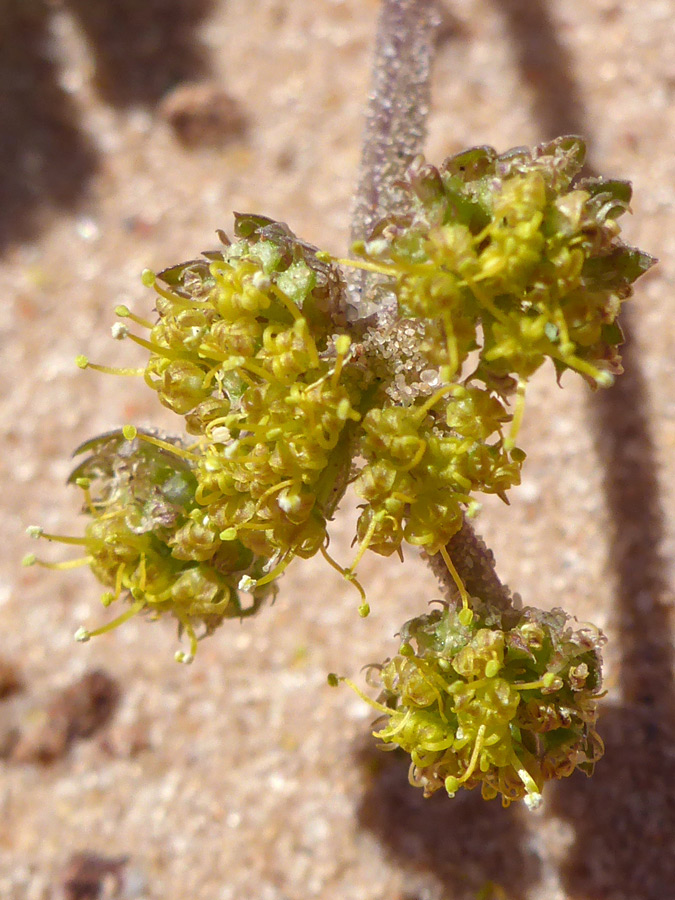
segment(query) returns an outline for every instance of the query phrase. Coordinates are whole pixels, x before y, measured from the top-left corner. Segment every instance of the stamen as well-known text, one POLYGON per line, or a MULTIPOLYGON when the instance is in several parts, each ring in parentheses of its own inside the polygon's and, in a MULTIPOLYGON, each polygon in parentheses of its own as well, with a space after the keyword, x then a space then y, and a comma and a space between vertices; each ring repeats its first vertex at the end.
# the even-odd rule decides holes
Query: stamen
POLYGON ((125 336, 135 343, 157 356, 172 360, 190 360, 189 354, 183 352, 172 350, 147 340, 127 331, 125 336))
POLYGON ((259 498, 256 505, 256 512, 259 511, 262 505, 267 498, 275 493, 284 489, 286 487, 293 486, 293 479, 287 479, 287 480, 280 482, 266 490, 259 498))
POLYGON ((559 675, 552 672, 546 672, 540 680, 527 683, 520 683, 514 682, 513 686, 519 691, 528 690, 537 690, 546 689, 550 690, 558 682, 560 687, 562 687, 563 683, 559 675))
POLYGON ((122 430, 125 439, 129 441, 136 439, 149 443, 190 462, 198 462, 201 457, 173 444, 150 435, 144 432, 139 432, 135 426, 131 425, 125 425, 122 430))
POLYGON ((139 585, 141 592, 145 593, 146 587, 146 553, 141 553, 140 561, 139 566, 140 571, 139 576, 139 585))
POLYGON ((183 651, 177 651, 174 656, 175 661, 188 665, 192 663, 197 653, 198 641, 194 630, 189 619, 182 615, 177 617, 180 623, 187 633, 190 643, 190 652, 186 653, 183 651))
POLYGON ((504 443, 504 449, 508 451, 515 447, 517 436, 521 427, 524 414, 525 404, 526 382, 523 378, 519 378, 517 387, 515 407, 509 434, 504 443))
POLYGON ((486 295, 474 280, 465 275, 465 282, 480 304, 489 311, 494 318, 502 324, 509 327, 509 330, 512 330, 510 321, 507 315, 497 308, 492 299, 486 295))
MULTIPOLYGON (((387 726, 387 728, 377 732, 373 732, 373 736, 384 739, 386 737, 388 741, 403 730, 411 719, 413 714, 413 710, 410 707, 401 718, 398 724, 394 727, 387 726)), ((392 710, 388 707, 388 711, 391 715, 392 710)))
POLYGON ((451 392, 455 386, 454 384, 446 384, 425 401, 423 405, 415 409, 415 418, 421 420, 434 405, 447 394, 451 392))
POLYGON ((242 369, 246 369, 260 378, 265 381, 269 382, 273 379, 271 373, 251 360, 247 359, 232 368, 242 369))
POLYGON ((84 566, 89 565, 94 561, 92 556, 88 556, 72 560, 55 563, 45 561, 38 558, 33 554, 27 554, 22 561, 22 565, 26 567, 37 565, 43 568, 51 569, 60 571, 64 571, 77 568, 84 566))
MULTIPOLYGON (((293 559, 293 553, 288 553, 286 557, 282 557, 281 561, 266 575, 257 581, 258 587, 260 587, 273 581, 283 573, 293 559)), ((266 530, 269 526, 265 525, 266 530)))
POLYGON ((446 339, 446 344, 448 355, 448 371, 444 373, 446 381, 451 381, 459 369, 459 358, 457 342, 454 331, 450 313, 446 312, 443 317, 446 339))
POLYGON ((234 271, 234 267, 224 260, 214 260, 209 263, 209 272, 213 277, 217 277, 223 273, 227 274, 234 271))
POLYGON ((76 634, 86 633, 87 637, 76 637, 76 640, 87 640, 91 637, 97 636, 112 631, 139 613, 145 607, 146 603, 144 599, 139 599, 127 610, 115 619, 110 622, 91 631, 80 628, 76 634))
POLYGON ((229 416, 221 416, 209 421, 205 427, 205 434, 209 440, 217 442, 213 437, 213 430, 223 427, 227 428, 228 426, 229 416))
POLYGON ((362 601, 358 609, 360 616, 364 618, 368 616, 370 612, 370 607, 367 602, 365 590, 357 579, 352 569, 345 569, 335 560, 331 556, 328 552, 326 546, 322 546, 320 550, 324 558, 332 568, 336 570, 345 580, 354 585, 361 597, 362 601))
POLYGON ((64 536, 46 533, 40 526, 33 525, 26 528, 26 533, 33 538, 37 539, 40 538, 47 540, 61 543, 85 546, 87 542, 86 537, 64 536))
POLYGON ((331 382, 333 387, 337 387, 345 361, 349 353, 351 341, 348 335, 340 335, 335 342, 336 354, 336 361, 334 369, 331 376, 331 382))
POLYGON ((148 329, 154 328, 154 324, 130 311, 128 307, 124 305, 118 305, 115 309, 115 314, 121 318, 127 318, 139 325, 148 329))
POLYGON ((600 387, 611 387, 614 383, 614 376, 610 372, 599 369, 588 362, 574 355, 565 355, 561 353, 551 353, 552 356, 580 373, 588 376, 594 380, 600 387))
POLYGON ((310 332, 307 323, 307 321, 304 317, 297 320, 294 326, 294 330, 301 338, 304 342, 311 360, 311 368, 316 369, 320 368, 320 361, 318 352, 315 341, 310 332))
POLYGON ((352 575, 366 551, 372 539, 376 529, 381 519, 378 515, 374 515, 363 539, 359 547, 359 549, 355 558, 348 570, 345 571, 352 575))
POLYGON ((512 752, 510 762, 526 789, 527 793, 523 799, 525 803, 530 810, 536 809, 541 805, 542 797, 538 787, 532 776, 529 772, 523 765, 513 750, 512 752))
MULTIPOLYGON (((152 270, 146 269, 141 274, 141 281, 144 286, 153 288, 155 292, 169 301, 185 307, 186 304, 184 299, 165 288, 161 287, 157 280, 156 274, 152 270)), ((186 305, 192 309, 193 305, 190 303, 186 305)))
POLYGON ((344 677, 340 677, 332 673, 327 678, 329 686, 338 686, 339 682, 343 682, 349 687, 365 702, 374 709, 385 714, 390 715, 394 710, 374 700, 366 695, 351 679, 344 677))
POLYGON ((459 620, 461 624, 466 626, 470 624, 473 618, 473 613, 469 606, 469 598, 468 593, 448 553, 446 546, 441 546, 440 551, 441 555, 452 578, 459 592, 463 608, 459 614, 459 620))
POLYGON ((144 374, 145 369, 141 368, 128 368, 112 367, 96 364, 89 361, 87 357, 83 355, 78 355, 75 360, 77 366, 82 369, 91 369, 105 374, 127 376, 139 376, 144 374))
POLYGON ((569 332, 565 318, 561 308, 559 306, 554 315, 554 323, 558 329, 559 337, 559 342, 562 347, 570 343, 569 332))
POLYGON ((122 590, 123 584, 123 579, 126 566, 125 563, 120 563, 116 574, 115 587, 115 591, 114 598, 117 599, 120 595, 122 590))
POLYGON ((85 504, 90 515, 94 518, 98 518, 98 513, 92 499, 90 487, 91 487, 91 482, 89 478, 81 477, 75 480, 76 485, 81 488, 84 494, 85 504))
POLYGON ((417 438, 418 442, 418 446, 412 459, 408 463, 392 466, 399 472, 405 473, 412 470, 420 463, 426 451, 427 443, 423 438, 417 438))
POLYGON ((433 670, 429 673, 430 666, 428 661, 414 656, 410 656, 411 661, 416 667, 422 678, 429 686, 436 697, 436 701, 438 705, 438 711, 442 720, 447 724, 447 718, 444 711, 444 699, 438 687, 434 682, 433 677, 433 670))
MULTIPOLYGON (((220 358, 216 363, 205 375, 202 384, 202 389, 205 390, 210 387, 212 381, 217 377, 221 370, 222 364, 225 360, 220 358)), ((212 359, 213 357, 208 357, 212 359)))
POLYGON ((460 784, 467 781, 473 773, 477 765, 480 752, 482 750, 486 729, 486 725, 484 722, 479 728, 469 764, 463 776, 458 780, 460 784))
MULTIPOLYGON (((317 260, 324 262, 331 262, 339 265, 371 272, 386 276, 395 275, 397 271, 394 266, 344 258, 336 258, 326 252, 320 252, 316 254, 317 260)), ((356 242, 353 246, 353 252, 359 253, 362 247, 365 253, 365 247, 362 242, 356 242)))
POLYGON ((295 320, 297 321, 303 318, 302 313, 293 301, 275 284, 271 284, 270 287, 272 292, 281 302, 295 320))

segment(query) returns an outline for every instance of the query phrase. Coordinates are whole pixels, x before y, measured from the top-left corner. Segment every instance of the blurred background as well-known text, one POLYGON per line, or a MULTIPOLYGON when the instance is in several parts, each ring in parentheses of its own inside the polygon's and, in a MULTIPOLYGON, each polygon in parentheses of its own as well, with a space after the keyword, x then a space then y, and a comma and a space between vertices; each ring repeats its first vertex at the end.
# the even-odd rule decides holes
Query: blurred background
MULTIPOLYGON (((290 566, 277 602, 250 622, 227 624, 203 645, 191 668, 173 663, 176 635, 171 621, 150 624, 140 618, 83 646, 71 640, 76 628, 104 621, 99 588, 88 571, 59 572, 20 568, 29 523, 67 534, 81 530, 77 493, 65 486, 75 445, 128 421, 172 429, 177 423, 138 379, 115 379, 75 367, 77 353, 111 365, 138 365, 142 352, 111 340, 115 304, 149 316, 154 301, 138 277, 143 268, 163 268, 217 246, 216 228, 231 229, 233 209, 283 219, 298 235, 337 254, 346 251, 378 4, 372 0, 0 0, 0 254, 4 295, 0 304, 0 409, 3 542, 0 561, 0 896, 9 900, 89 900, 101 896, 157 900, 455 900, 664 900, 675 885, 675 729, 672 680, 675 445, 675 138, 675 9, 671 0, 627 4, 613 0, 442 0, 427 156, 435 163, 469 145, 490 144, 501 150, 567 133, 583 133, 589 143, 589 171, 634 182, 633 216, 624 223, 626 239, 662 260, 641 282, 624 318, 626 373, 611 391, 595 394, 568 375, 559 390, 551 368, 538 373, 529 395, 522 440, 529 457, 510 509, 487 501, 477 525, 496 553, 499 573, 530 605, 563 607, 607 631, 607 697, 600 726, 608 751, 591 782, 579 775, 546 789, 544 809, 535 814, 465 795, 425 800, 407 784, 406 762, 372 748, 370 710, 347 689, 325 686, 330 670, 362 680, 361 667, 394 652, 397 628, 439 594, 433 579, 411 550, 404 564, 372 556, 361 567, 373 614, 361 621, 355 592, 320 560, 290 566)), ((332 552, 349 561, 354 499, 334 523, 332 552)), ((45 544, 42 555, 55 561, 69 555, 45 544)))

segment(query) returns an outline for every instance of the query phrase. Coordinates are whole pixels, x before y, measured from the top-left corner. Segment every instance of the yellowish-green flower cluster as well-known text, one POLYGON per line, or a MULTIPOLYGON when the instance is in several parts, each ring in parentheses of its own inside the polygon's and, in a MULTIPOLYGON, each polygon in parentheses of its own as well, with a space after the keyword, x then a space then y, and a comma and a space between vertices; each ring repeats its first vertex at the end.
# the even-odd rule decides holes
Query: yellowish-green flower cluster
POLYGON ((506 449, 502 427, 511 417, 499 399, 482 389, 455 384, 440 390, 427 402, 406 406, 389 405, 369 410, 364 418, 359 449, 366 462, 356 481, 356 491, 366 502, 358 521, 357 532, 363 546, 385 555, 399 550, 402 540, 423 548, 432 556, 444 547, 461 526, 463 510, 475 508, 475 492, 494 493, 504 496, 507 489, 520 481, 520 470, 525 454, 518 448, 506 449))
POLYGON ((438 169, 418 161, 409 172, 407 208, 379 223, 350 264, 381 275, 376 290, 391 305, 378 316, 348 321, 345 284, 335 261, 295 237, 286 226, 260 216, 235 215, 235 236, 218 251, 142 279, 154 289, 157 319, 151 322, 119 306, 113 337, 131 339, 147 351, 147 363, 139 370, 115 370, 78 358, 80 367, 142 376, 163 405, 181 417, 192 442, 126 427, 81 446, 89 455, 70 479, 83 490, 88 521, 82 537, 58 538, 33 525, 31 535, 82 546, 86 556, 55 568, 87 564, 105 587, 102 602, 127 601, 126 611, 101 629, 78 631, 79 640, 109 630, 137 613, 174 616, 191 646, 176 658, 191 661, 199 638, 227 619, 252 614, 275 592, 277 579, 292 559, 321 553, 362 593, 361 614, 369 608, 354 571, 365 551, 400 555, 404 542, 441 556, 457 590, 458 601, 405 624, 398 655, 377 668, 381 699, 369 702, 383 714, 376 735, 385 746, 401 748, 411 755, 411 782, 429 793, 481 786, 483 797, 538 804, 544 783, 579 768, 590 773, 603 748, 595 730, 602 636, 590 627, 573 628, 566 613, 494 608, 467 592, 447 547, 481 492, 505 496, 519 481, 525 454, 517 445, 527 380, 549 358, 559 374, 574 369, 594 385, 608 385, 620 370, 618 311, 652 258, 620 242, 617 220, 630 203, 629 184, 599 179, 574 180, 583 164, 584 146, 578 138, 562 138, 544 146, 497 155, 491 148, 477 148, 448 160, 438 169), (356 528, 357 558, 345 569, 327 555, 327 525, 350 479, 363 503, 356 528), (130 332, 130 324, 146 329, 146 338, 130 332))
MULTIPOLYGON (((273 586, 251 588, 263 576, 265 561, 237 540, 212 542, 207 513, 196 502, 197 479, 194 464, 179 444, 145 432, 129 439, 121 432, 113 432, 83 444, 76 453, 92 453, 72 473, 70 481, 82 489, 89 520, 82 537, 67 538, 45 534, 38 528, 29 529, 34 536, 82 546, 86 554, 83 560, 107 589, 101 600, 106 607, 124 595, 131 605, 119 618, 95 631, 79 630, 76 636, 81 642, 111 629, 143 610, 155 617, 167 612, 173 615, 190 639, 190 653, 177 652, 177 659, 190 662, 196 650, 197 628, 201 626, 204 634, 210 634, 224 619, 251 615, 273 591, 273 586), (242 582, 252 595, 252 602, 245 608, 238 593, 242 582)), ((71 567, 69 563, 54 566, 71 567)))
POLYGON ((567 368, 575 369, 596 385, 608 385, 621 369, 617 346, 622 336, 616 319, 622 301, 630 295, 632 282, 654 262, 650 257, 620 242, 617 218, 628 208, 630 185, 591 178, 572 185, 584 161, 584 144, 577 138, 563 138, 530 151, 522 148, 499 156, 490 148, 477 148, 452 158, 437 169, 418 160, 408 174, 409 214, 382 219, 367 242, 355 246, 364 269, 383 275, 396 296, 400 321, 421 320, 425 336, 418 347, 426 361, 425 377, 440 386, 431 399, 390 399, 364 416, 359 451, 365 462, 355 486, 365 503, 358 525, 362 553, 367 548, 386 555, 399 550, 403 539, 433 555, 441 550, 461 527, 463 511, 476 509, 475 493, 494 493, 506 500, 506 490, 519 482, 524 453, 515 444, 523 414, 526 382, 548 357, 559 375, 567 368), (515 392, 513 414, 505 406, 515 392), (463 371, 471 357, 472 367, 468 375, 463 371))
POLYGON ((572 629, 568 615, 558 608, 548 613, 529 608, 498 613, 472 597, 473 621, 463 624, 461 615, 451 605, 411 620, 402 628, 399 654, 373 670, 383 690, 378 703, 371 703, 384 714, 374 734, 390 749, 398 746, 411 755, 410 781, 429 795, 443 787, 451 797, 461 788, 472 789, 480 785, 484 799, 501 795, 504 806, 521 797, 531 806, 538 805, 544 782, 570 775, 577 767, 590 775, 604 748, 594 728, 601 683, 599 650, 605 638, 590 625, 572 629))
MULTIPOLYGON (((103 596, 106 605, 122 596, 132 606, 109 627, 78 633, 82 639, 113 626, 142 610, 173 613, 190 637, 191 651, 179 657, 191 660, 195 650, 195 624, 203 623, 207 634, 224 618, 255 611, 293 557, 309 557, 326 548, 326 523, 347 483, 351 461, 350 428, 360 420, 359 404, 365 371, 354 362, 351 341, 344 328, 343 283, 335 267, 317 259, 315 249, 297 239, 284 225, 260 217, 236 216, 234 244, 221 234, 223 250, 155 274, 145 272, 144 283, 155 288, 158 319, 155 325, 119 306, 118 316, 150 330, 147 339, 131 333, 122 321, 113 327, 114 338, 130 338, 149 352, 148 364, 141 370, 114 370, 78 357, 78 365, 118 374, 141 374, 166 407, 185 418, 185 430, 196 438, 190 446, 130 427, 85 445, 94 455, 75 471, 75 480, 86 490, 85 512, 92 517, 83 537, 65 540, 86 547, 85 559, 103 585, 114 588, 103 596), (239 589, 252 595, 252 604, 245 611, 239 600, 239 589), (175 500, 165 494, 165 486, 179 491, 175 500)), ((57 540, 34 526, 31 533, 57 540)))
POLYGON ((284 226, 259 218, 236 217, 237 240, 207 262, 199 261, 161 273, 172 289, 167 290, 157 284, 159 320, 150 333, 150 357, 144 376, 166 406, 186 417, 187 430, 200 438, 196 500, 208 515, 214 547, 221 540, 239 539, 245 547, 273 562, 266 580, 276 577, 294 556, 312 557, 326 542, 326 517, 331 514, 336 478, 349 467, 347 425, 359 420, 360 374, 350 362, 350 337, 338 331, 341 315, 342 286, 335 269, 316 259, 314 250, 293 237, 284 226))
POLYGON ((630 295, 632 283, 654 262, 649 256, 620 242, 617 218, 627 210, 631 194, 629 183, 595 178, 572 183, 583 163, 586 148, 580 139, 569 136, 531 150, 520 148, 499 156, 489 147, 476 148, 449 159, 438 169, 420 162, 411 170, 408 185, 412 211, 407 215, 388 218, 379 223, 369 241, 356 246, 367 267, 393 278, 401 316, 437 320, 443 324, 447 349, 444 381, 457 377, 470 352, 479 348, 479 364, 473 376, 486 381, 512 375, 524 381, 549 357, 559 373, 572 367, 597 384, 607 385, 621 369, 617 349, 622 337, 616 319, 622 302, 630 295))

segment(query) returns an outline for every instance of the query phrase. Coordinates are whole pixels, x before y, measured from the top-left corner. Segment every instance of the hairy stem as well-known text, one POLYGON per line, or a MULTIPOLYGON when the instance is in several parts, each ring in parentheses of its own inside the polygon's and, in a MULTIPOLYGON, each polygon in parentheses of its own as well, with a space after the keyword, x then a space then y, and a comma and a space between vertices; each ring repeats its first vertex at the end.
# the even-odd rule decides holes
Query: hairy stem
MULTIPOLYGON (((396 184, 404 175, 412 159, 422 152, 430 104, 430 81, 435 31, 440 21, 435 0, 382 0, 375 47, 372 88, 367 109, 359 181, 353 209, 351 235, 353 240, 366 239, 376 222, 385 215, 401 210, 403 199, 396 184)), ((465 519, 462 528, 447 545, 448 552, 468 591, 500 607, 511 605, 510 592, 501 582, 494 568, 494 556, 465 519)), ((366 296, 374 278, 367 273, 355 270, 350 275, 350 288, 355 305, 366 296)), ((457 589, 440 556, 428 557, 431 567, 448 595, 456 595, 457 589)))
MULTIPOLYGON (((512 606, 511 592, 501 581, 495 569, 494 555, 479 535, 475 532, 465 517, 462 527, 445 546, 469 594, 481 598, 495 608, 506 609, 512 606)), ((440 554, 425 557, 443 589, 453 597, 458 593, 440 554)))
POLYGON ((413 158, 422 151, 430 103, 430 79, 434 33, 439 21, 434 0, 383 0, 379 19, 373 68, 373 83, 366 114, 366 123, 362 152, 360 176, 352 218, 352 240, 366 239, 378 219, 401 208, 402 195, 395 185, 404 175, 413 158))

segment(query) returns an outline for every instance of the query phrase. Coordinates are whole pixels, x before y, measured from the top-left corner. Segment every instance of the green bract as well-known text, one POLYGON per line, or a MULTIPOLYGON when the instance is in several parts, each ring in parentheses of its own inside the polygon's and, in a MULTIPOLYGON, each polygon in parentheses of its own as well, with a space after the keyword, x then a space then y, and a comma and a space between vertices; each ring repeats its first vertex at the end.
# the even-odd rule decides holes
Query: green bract
POLYGON ((461 787, 471 789, 480 785, 484 799, 501 795, 504 805, 521 797, 536 806, 545 781, 570 775, 577 767, 590 774, 604 747, 594 728, 601 682, 599 649, 605 639, 594 627, 585 625, 573 631, 568 615, 559 609, 547 612, 529 608, 498 613, 472 597, 473 620, 470 625, 462 624, 452 605, 409 621, 402 629, 399 654, 376 669, 382 689, 378 708, 387 710, 374 735, 386 744, 400 747, 411 755, 410 781, 429 795, 444 787, 451 796, 461 787))

